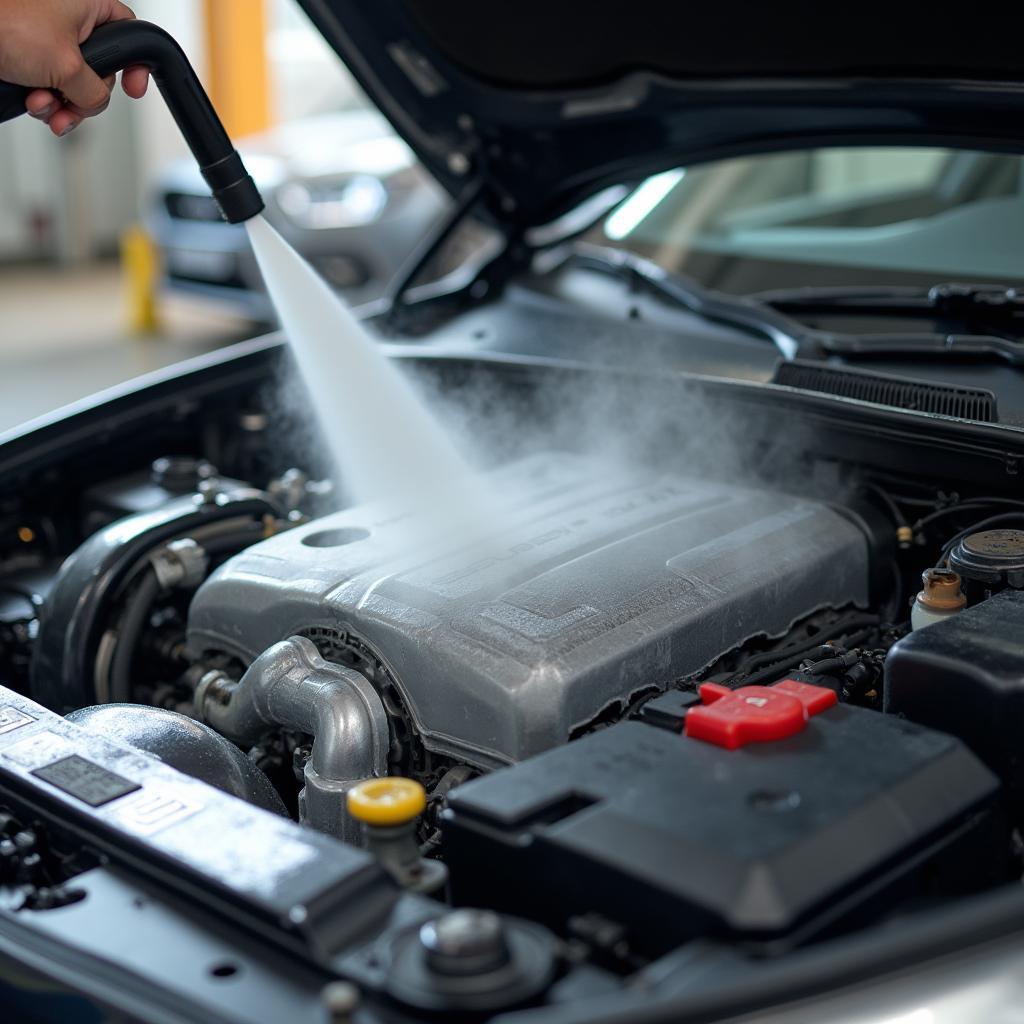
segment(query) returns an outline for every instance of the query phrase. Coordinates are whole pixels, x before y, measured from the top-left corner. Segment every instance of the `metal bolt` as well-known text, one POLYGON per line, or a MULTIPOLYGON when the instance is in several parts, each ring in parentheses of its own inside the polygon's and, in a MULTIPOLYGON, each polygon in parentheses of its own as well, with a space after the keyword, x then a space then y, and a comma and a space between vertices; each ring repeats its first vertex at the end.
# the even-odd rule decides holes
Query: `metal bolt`
POLYGON ((297 509, 307 492, 308 476, 299 469, 292 468, 287 470, 278 478, 270 482, 268 489, 269 493, 283 503, 287 509, 292 510, 297 509))
POLYGON ((333 1024, 347 1024, 352 1019, 352 1015, 358 1007, 361 1000, 361 993, 355 985, 344 981, 334 981, 326 985, 321 992, 321 1001, 328 1014, 328 1020, 333 1024))
POLYGON ((200 480, 210 478, 216 474, 216 470, 208 461, 188 456, 158 457, 151 465, 151 479, 153 483, 176 493, 187 493, 200 480))
POLYGON ((470 160, 464 153, 456 151, 449 154, 447 161, 448 169, 454 174, 461 176, 466 174, 470 168, 470 160))
POLYGON ((190 538, 182 538, 169 543, 154 553, 150 560, 161 588, 167 590, 182 586, 196 586, 204 580, 208 570, 208 559, 205 551, 197 542, 190 538))
POLYGON ((204 710, 207 702, 226 705, 230 702, 235 683, 227 674, 217 668, 203 674, 197 683, 193 700, 194 706, 200 720, 204 720, 204 710))
POLYGON ((504 925, 499 915, 491 911, 466 908, 453 911, 422 926, 419 935, 428 966, 434 971, 444 974, 480 974, 499 968, 509 961, 509 951, 504 925))
POLYGON ((219 482, 215 479, 204 479, 199 481, 197 489, 197 494, 196 503, 202 505, 208 505, 217 503, 217 500, 220 495, 220 487, 219 482))
POLYGON ((259 412, 249 412, 242 414, 239 418, 239 425, 242 430, 252 433, 257 433, 266 429, 269 423, 269 419, 266 414, 259 412))

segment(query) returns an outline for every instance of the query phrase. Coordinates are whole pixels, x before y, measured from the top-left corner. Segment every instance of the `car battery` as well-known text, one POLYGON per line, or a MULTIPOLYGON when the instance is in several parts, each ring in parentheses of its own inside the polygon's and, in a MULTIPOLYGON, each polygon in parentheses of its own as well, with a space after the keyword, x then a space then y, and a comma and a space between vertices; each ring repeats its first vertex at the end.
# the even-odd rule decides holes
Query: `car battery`
POLYGON ((631 949, 655 954, 696 936, 719 936, 786 948, 851 925, 865 912, 884 909, 901 896, 924 896, 937 885, 946 895, 992 881, 1001 871, 996 778, 959 740, 876 711, 837 704, 831 691, 790 680, 777 687, 701 687, 702 704, 687 711, 684 730, 674 732, 638 721, 622 722, 452 791, 443 819, 444 847, 458 904, 493 903, 497 891, 502 907, 543 921, 567 934, 574 916, 596 914, 621 926, 631 949))

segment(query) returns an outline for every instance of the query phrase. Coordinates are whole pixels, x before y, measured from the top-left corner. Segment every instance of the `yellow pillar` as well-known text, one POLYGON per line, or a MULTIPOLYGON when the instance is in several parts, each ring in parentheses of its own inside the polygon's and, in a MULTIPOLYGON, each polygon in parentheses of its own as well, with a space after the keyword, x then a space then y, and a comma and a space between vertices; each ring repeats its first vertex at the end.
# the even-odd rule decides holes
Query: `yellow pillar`
POLYGON ((272 124, 270 81, 266 46, 268 23, 265 0, 204 0, 207 55, 207 91, 229 134, 234 139, 265 130, 272 124))
POLYGON ((136 223, 124 231, 121 237, 121 262, 127 301, 128 328, 132 334, 139 336, 149 336, 159 331, 160 327, 157 299, 159 280, 159 258, 155 244, 142 227, 136 223))

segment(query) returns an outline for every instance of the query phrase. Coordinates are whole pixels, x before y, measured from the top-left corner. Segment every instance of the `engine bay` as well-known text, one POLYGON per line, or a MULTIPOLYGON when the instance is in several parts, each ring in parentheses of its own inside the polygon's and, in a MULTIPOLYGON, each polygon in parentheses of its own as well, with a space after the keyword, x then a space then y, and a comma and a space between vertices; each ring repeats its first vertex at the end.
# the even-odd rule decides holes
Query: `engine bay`
POLYGON ((0 617, 0 904, 13 918, 79 934, 117 887, 138 884, 161 899, 192 901, 222 922, 220 978, 261 973, 236 952, 250 942, 284 960, 320 1002, 354 1000, 359 1020, 514 1019, 546 1021, 629 1019, 638 991, 678 993, 698 975, 688 957, 775 963, 1019 880, 1022 782, 1016 750, 1024 668, 1018 652, 1024 602, 1024 504, 1009 491, 845 466, 825 457, 800 477, 697 473, 682 460, 615 460, 560 446, 520 453, 485 471, 497 498, 493 528, 471 538, 439 536, 409 547, 403 521, 386 507, 346 506, 316 466, 277 451, 267 410, 237 412, 218 443, 212 414, 198 444, 95 474, 59 507, 21 498, 5 509, 15 540, 3 552, 0 617))

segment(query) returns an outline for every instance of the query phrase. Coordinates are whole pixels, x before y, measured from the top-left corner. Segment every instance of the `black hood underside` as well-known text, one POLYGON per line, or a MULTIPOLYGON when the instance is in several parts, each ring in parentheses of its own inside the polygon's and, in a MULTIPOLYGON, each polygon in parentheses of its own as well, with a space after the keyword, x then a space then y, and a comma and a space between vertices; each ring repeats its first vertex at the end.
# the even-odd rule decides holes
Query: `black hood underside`
POLYGON ((1014 151, 1024 148, 1024 63, 1018 46, 1024 19, 1021 9, 974 5, 953 11, 916 5, 706 4, 636 0, 632 3, 445 0, 299 0, 315 23, 431 171, 455 194, 477 183, 493 218, 520 229, 550 220, 606 185, 634 181, 665 167, 743 154, 830 144, 935 144, 1014 151))
POLYGON ((401 5, 413 26, 432 49, 467 75, 503 89, 576 89, 606 85, 641 70, 675 79, 788 77, 899 78, 917 77, 944 80, 1019 79, 1022 71, 1020 48, 1012 29, 1021 25, 1020 15, 1003 16, 1001 31, 976 8, 961 8, 955 24, 934 7, 927 15, 922 7, 906 5, 837 7, 819 3, 683 3, 670 0, 641 0, 633 3, 517 2, 482 3, 477 0, 414 0, 401 5))

